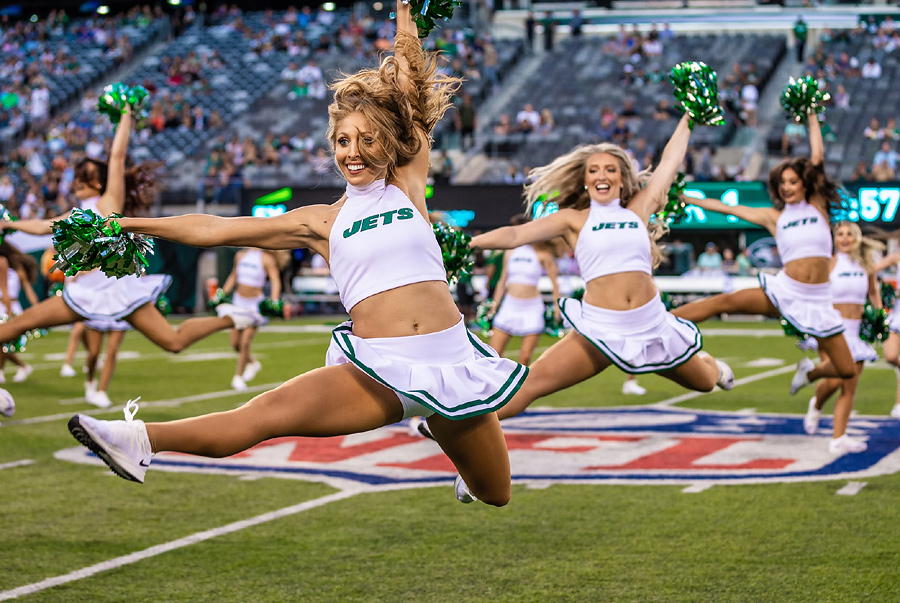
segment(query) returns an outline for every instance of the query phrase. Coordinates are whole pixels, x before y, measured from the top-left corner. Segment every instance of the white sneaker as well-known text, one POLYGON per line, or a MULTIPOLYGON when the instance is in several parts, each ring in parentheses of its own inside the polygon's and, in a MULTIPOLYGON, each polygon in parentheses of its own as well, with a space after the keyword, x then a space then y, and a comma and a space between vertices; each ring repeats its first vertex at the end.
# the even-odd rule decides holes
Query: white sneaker
POLYGON ((256 376, 261 368, 261 364, 258 360, 254 360, 254 361, 246 365, 241 377, 246 382, 252 381, 256 376))
POLYGON ((67 378, 73 377, 77 374, 75 370, 71 365, 67 364, 63 364, 61 368, 59 373, 60 377, 67 378))
POLYGON ((94 391, 90 397, 86 397, 86 401, 90 404, 96 406, 100 408, 108 408, 112 406, 112 403, 105 391, 94 391))
POLYGON ((803 423, 805 432, 809 435, 814 435, 817 431, 822 411, 815 407, 816 400, 816 396, 813 396, 809 402, 808 410, 804 418, 804 422, 803 423))
POLYGON ((639 385, 636 380, 627 379, 623 384, 622 389, 622 393, 626 395, 643 395, 647 393, 647 390, 639 385))
POLYGON ((410 418, 407 428, 408 434, 411 437, 417 437, 415 438, 423 437, 419 430, 419 425, 424 422, 423 418, 418 416, 414 416, 410 418))
POLYGON ((75 439, 88 448, 104 461, 114 473, 126 479, 140 483, 144 483, 144 477, 152 457, 151 447, 144 422, 140 420, 133 420, 138 409, 137 400, 127 402, 124 410, 125 420, 105 421, 81 414, 76 415, 69 420, 68 427, 75 439))
POLYGON ((34 370, 31 365, 25 364, 24 366, 20 366, 17 370, 13 378, 13 382, 17 383, 21 383, 27 380, 30 375, 34 370))
POLYGON ((0 415, 7 417, 12 417, 16 410, 14 400, 10 393, 7 390, 0 388, 0 415))
POLYGON ((900 404, 895 404, 897 405, 894 405, 890 413, 891 418, 900 419, 900 404))
POLYGON ((799 362, 794 376, 792 379, 790 386, 790 394, 794 395, 801 389, 811 383, 807 374, 815 368, 814 363, 808 358, 804 357, 799 362))
POLYGON ((849 453, 859 453, 865 451, 867 448, 867 443, 862 441, 852 439, 845 434, 845 435, 832 439, 829 443, 829 452, 834 455, 841 455, 849 453))
POLYGON ((458 475, 454 483, 456 497, 461 503, 468 504, 478 500, 467 486, 460 475, 458 475))
POLYGON ((0 372, 0 384, 2 384, 6 383, 6 380, 5 375, 1 369, 0 372))
POLYGON ((717 385, 723 390, 728 391, 733 389, 735 379, 733 371, 728 364, 721 360, 716 359, 715 363, 718 369, 717 385))
POLYGON ((244 391, 248 389, 248 387, 246 383, 242 377, 236 374, 231 381, 231 388, 238 391, 244 391))
POLYGON ((90 381, 85 381, 85 399, 89 401, 97 392, 98 384, 96 379, 90 381))
POLYGON ((230 317, 233 322, 233 329, 242 330, 251 327, 259 326, 259 322, 253 313, 249 311, 241 309, 233 304, 221 304, 216 307, 217 316, 222 317, 230 317))

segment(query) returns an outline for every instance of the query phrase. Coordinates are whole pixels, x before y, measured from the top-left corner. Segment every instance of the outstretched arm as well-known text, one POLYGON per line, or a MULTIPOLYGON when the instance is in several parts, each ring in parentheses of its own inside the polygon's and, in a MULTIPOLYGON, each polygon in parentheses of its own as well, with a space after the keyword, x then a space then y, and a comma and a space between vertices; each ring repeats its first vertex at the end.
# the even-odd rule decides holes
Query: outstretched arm
POLYGON ((28 279, 28 276, 24 270, 20 268, 17 271, 20 281, 22 290, 23 290, 30 305, 37 305, 40 301, 31 283, 28 279))
POLYGON ((698 199, 691 197, 682 197, 686 202, 697 206, 706 211, 710 211, 735 216, 740 219, 757 225, 767 229, 770 233, 774 233, 778 216, 778 212, 772 208, 753 208, 739 205, 733 206, 723 203, 719 200, 707 198, 702 199, 698 199))
POLYGON ((236 286, 236 274, 238 259, 238 254, 235 255, 234 261, 234 265, 225 282, 222 287, 222 290, 227 294, 232 292, 236 286))
POLYGON ((877 277, 875 273, 870 273, 868 277, 868 297, 874 308, 879 310, 883 308, 883 301, 881 295, 881 289, 877 277))
POLYGON ((549 216, 520 225, 503 227, 477 236, 472 239, 470 246, 474 248, 491 249, 512 249, 524 245, 552 239, 559 236, 567 237, 572 231, 572 224, 577 211, 572 209, 564 209, 549 216))
POLYGON ((202 214, 189 214, 180 216, 157 218, 121 218, 117 219, 123 231, 153 236, 198 247, 230 246, 269 249, 291 249, 307 247, 321 253, 319 242, 327 240, 327 233, 318 232, 309 224, 321 224, 330 206, 317 205, 299 208, 278 216, 264 218, 248 217, 236 217, 228 218, 202 214))
POLYGON ((872 272, 876 274, 889 267, 897 265, 900 260, 900 252, 894 252, 883 257, 882 260, 875 264, 872 269, 872 272))
POLYGON ((644 189, 636 194, 628 204, 628 208, 638 214, 645 222, 649 220, 651 215, 662 209, 668 192, 686 155, 691 134, 689 117, 686 112, 679 122, 675 131, 664 148, 659 164, 655 169, 649 181, 644 189))
POLYGON ((818 116, 815 112, 810 111, 807 117, 809 128, 809 135, 811 154, 811 161, 813 165, 821 165, 824 161, 824 143, 818 116))

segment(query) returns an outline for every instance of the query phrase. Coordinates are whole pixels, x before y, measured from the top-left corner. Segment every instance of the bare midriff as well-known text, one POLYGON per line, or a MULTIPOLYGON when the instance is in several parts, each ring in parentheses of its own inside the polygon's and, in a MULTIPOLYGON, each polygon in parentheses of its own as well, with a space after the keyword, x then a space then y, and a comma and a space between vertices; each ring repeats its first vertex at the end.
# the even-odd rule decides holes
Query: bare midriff
POLYGON ((858 320, 863 318, 864 306, 859 304, 843 303, 835 303, 834 306, 836 310, 840 313, 843 318, 858 320))
POLYGON ((353 322, 353 333, 360 338, 374 338, 401 337, 426 334, 442 331, 454 326, 461 320, 460 313, 449 291, 447 283, 443 281, 428 281, 395 288, 371 296, 358 303, 352 308, 350 315, 353 322))
POLYGON ((616 311, 625 311, 641 307, 653 299, 657 294, 657 289, 651 275, 644 272, 633 271, 607 275, 593 279, 587 283, 584 300, 589 305, 616 311))
POLYGON ((820 257, 813 257, 809 258, 804 258, 788 262, 784 267, 784 271, 787 276, 796 281, 807 284, 821 284, 829 282, 831 269, 830 262, 830 258, 820 257))
POLYGON ((506 288, 506 295, 517 298, 524 299, 531 299, 540 295, 540 292, 537 286, 515 283, 511 284, 508 284, 506 288))
POLYGON ((262 293, 264 289, 247 285, 237 284, 235 290, 237 294, 245 298, 252 298, 256 297, 262 293))

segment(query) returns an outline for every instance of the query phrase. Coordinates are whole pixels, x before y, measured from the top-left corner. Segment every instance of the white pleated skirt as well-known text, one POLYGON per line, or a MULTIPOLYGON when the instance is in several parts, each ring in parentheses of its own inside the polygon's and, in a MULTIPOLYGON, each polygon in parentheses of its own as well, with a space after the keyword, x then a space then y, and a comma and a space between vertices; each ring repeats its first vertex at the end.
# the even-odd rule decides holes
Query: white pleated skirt
POLYGON ((519 298, 505 295, 497 312, 492 321, 492 327, 500 330, 512 336, 523 336, 543 333, 545 326, 544 313, 545 307, 541 296, 530 298, 519 298))
POLYGON ((99 321, 105 323, 112 319, 119 320, 129 315, 140 307, 147 303, 154 303, 168 288, 173 280, 167 275, 146 275, 139 277, 131 275, 120 278, 108 277, 98 270, 88 273, 80 274, 75 280, 64 287, 62 297, 69 307, 87 320, 99 321))
POLYGON ((900 334, 900 301, 897 301, 894 306, 890 314, 888 324, 889 330, 895 333, 900 334))
MULTIPOLYGON (((844 329, 843 334, 848 344, 852 356, 855 362, 873 362, 878 360, 878 354, 872 345, 859 337, 861 320, 855 319, 842 318, 844 329)), ((805 350, 818 351, 818 343, 816 339, 812 338, 798 342, 798 347, 805 350)))
POLYGON ((597 307, 569 297, 560 299, 560 308, 564 317, 572 324, 576 331, 590 341, 615 365, 626 373, 637 374, 669 370, 682 364, 702 349, 702 337, 697 327, 691 322, 677 317, 668 312, 658 294, 653 299, 641 307, 625 311, 615 311, 597 307))
POLYGON ((253 313, 256 317, 258 326, 263 326, 269 322, 267 317, 262 316, 259 310, 259 305, 266 297, 262 294, 251 298, 242 296, 235 291, 232 296, 232 304, 249 313, 253 313))
POLYGON ((385 338, 359 338, 352 333, 352 321, 345 322, 334 329, 326 360, 328 366, 351 363, 367 375, 395 392, 403 405, 405 418, 412 416, 429 416, 435 413, 450 419, 459 420, 495 411, 504 406, 522 386, 528 373, 528 368, 498 356, 494 350, 469 333, 462 319, 455 326, 440 332, 414 336, 385 338))
POLYGON ((772 303, 783 317, 800 332, 815 337, 825 338, 841 333, 844 329, 841 315, 833 306, 830 283, 810 284, 799 282, 787 276, 783 270, 773 276, 763 273, 759 274, 760 285, 772 303))

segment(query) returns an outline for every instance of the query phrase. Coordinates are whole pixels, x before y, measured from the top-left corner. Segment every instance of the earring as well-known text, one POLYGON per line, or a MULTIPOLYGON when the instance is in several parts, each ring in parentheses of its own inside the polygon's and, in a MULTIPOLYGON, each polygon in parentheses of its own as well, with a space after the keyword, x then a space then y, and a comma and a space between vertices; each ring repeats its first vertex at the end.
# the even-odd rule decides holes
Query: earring
POLYGON ((588 186, 586 185, 584 185, 584 190, 586 191, 588 190, 588 186))

